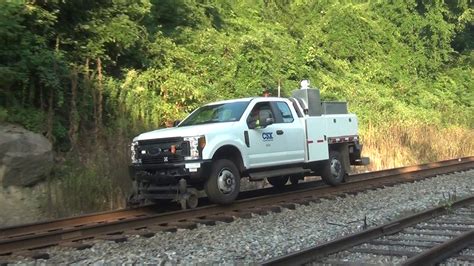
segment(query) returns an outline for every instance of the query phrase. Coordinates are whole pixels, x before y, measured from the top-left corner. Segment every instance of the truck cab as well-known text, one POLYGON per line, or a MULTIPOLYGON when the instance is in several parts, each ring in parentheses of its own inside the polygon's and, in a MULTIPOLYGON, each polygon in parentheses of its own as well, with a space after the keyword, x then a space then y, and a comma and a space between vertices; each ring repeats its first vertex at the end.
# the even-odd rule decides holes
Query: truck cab
POLYGON ((132 161, 130 171, 134 186, 134 192, 129 202, 133 204, 147 201, 174 200, 180 202, 183 208, 197 206, 199 191, 204 191, 211 201, 220 204, 228 204, 235 200, 240 190, 240 179, 247 176, 251 182, 266 179, 272 185, 281 189, 289 181, 296 183, 306 175, 320 175, 329 185, 336 185, 343 182, 350 165, 366 164, 369 160, 360 156, 361 148, 357 133, 357 119, 355 115, 347 113, 346 105, 338 108, 334 104, 319 102, 319 91, 312 89, 297 90, 291 98, 269 97, 260 97, 237 99, 211 103, 198 108, 173 128, 161 129, 144 133, 134 138, 131 147, 132 161))

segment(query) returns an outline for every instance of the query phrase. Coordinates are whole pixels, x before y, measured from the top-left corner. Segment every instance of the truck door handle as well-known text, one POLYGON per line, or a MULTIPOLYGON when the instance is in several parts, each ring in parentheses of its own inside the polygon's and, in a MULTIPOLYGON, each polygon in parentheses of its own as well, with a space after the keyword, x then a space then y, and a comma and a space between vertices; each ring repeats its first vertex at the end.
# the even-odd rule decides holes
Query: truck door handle
POLYGON ((284 132, 282 130, 278 130, 276 131, 277 135, 282 135, 284 132))

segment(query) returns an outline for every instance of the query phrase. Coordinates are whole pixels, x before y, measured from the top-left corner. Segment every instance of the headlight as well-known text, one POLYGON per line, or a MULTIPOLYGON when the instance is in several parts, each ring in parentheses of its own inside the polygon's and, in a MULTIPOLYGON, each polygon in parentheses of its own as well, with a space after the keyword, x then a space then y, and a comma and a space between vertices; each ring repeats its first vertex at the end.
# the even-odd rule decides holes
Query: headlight
POLYGON ((206 141, 205 136, 200 135, 202 136, 199 136, 185 137, 184 140, 189 142, 190 152, 189 156, 185 156, 185 160, 189 160, 198 159, 202 156, 202 151, 206 145, 206 141))
POLYGON ((137 141, 133 141, 131 144, 131 160, 132 164, 136 164, 140 162, 139 161, 137 157, 137 153, 138 143, 137 141))

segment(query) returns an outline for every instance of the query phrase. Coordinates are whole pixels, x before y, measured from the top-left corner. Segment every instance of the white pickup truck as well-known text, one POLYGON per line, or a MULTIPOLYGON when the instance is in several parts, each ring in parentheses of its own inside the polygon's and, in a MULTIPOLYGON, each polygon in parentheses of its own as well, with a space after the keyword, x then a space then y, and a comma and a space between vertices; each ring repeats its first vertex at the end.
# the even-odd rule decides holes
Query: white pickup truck
POLYGON ((346 102, 321 102, 318 90, 305 88, 293 92, 292 98, 267 97, 259 97, 229 100, 211 103, 198 108, 174 127, 147 132, 135 137, 131 146, 132 163, 130 167, 131 177, 134 183, 134 192, 129 200, 129 204, 139 204, 145 201, 174 200, 180 202, 183 208, 198 206, 198 191, 204 190, 211 202, 221 204, 230 204, 239 195, 241 178, 246 176, 252 181, 267 179, 271 185, 281 188, 290 180, 293 184, 308 175, 319 175, 329 185, 337 185, 343 181, 351 165, 361 165, 368 164, 368 158, 361 158, 361 146, 359 142, 357 117, 353 114, 348 114, 346 102))

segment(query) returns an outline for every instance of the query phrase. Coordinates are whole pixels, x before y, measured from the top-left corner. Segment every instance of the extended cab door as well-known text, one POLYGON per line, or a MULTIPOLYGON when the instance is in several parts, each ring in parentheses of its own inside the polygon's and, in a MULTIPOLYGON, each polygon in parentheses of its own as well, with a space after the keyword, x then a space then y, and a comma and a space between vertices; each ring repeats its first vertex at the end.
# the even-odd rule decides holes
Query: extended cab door
POLYGON ((297 115, 297 113, 290 107, 286 101, 276 101, 272 102, 275 112, 275 121, 274 126, 276 130, 277 134, 281 139, 286 147, 286 156, 285 161, 287 164, 292 163, 299 163, 305 161, 305 129, 297 115))
POLYGON ((255 104, 247 118, 248 134, 247 147, 248 145, 248 160, 250 168, 266 167, 267 166, 280 165, 286 163, 287 159, 287 135, 278 134, 277 130, 281 128, 275 123, 265 126, 264 125, 266 118, 275 119, 275 114, 270 102, 260 102, 255 104))

